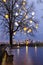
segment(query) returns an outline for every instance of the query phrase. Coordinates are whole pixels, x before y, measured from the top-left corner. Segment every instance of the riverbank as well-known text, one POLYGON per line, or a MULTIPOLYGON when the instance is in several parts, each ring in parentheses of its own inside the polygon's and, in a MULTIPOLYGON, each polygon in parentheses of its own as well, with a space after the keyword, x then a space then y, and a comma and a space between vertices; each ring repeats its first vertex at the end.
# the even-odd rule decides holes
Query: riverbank
MULTIPOLYGON (((22 47, 23 46, 35 47, 36 46, 43 47, 43 43, 30 43, 26 44, 12 44, 12 48, 13 46, 14 48, 18 46, 22 47)), ((1 46, 3 48, 8 46, 9 48, 10 46, 10 44, 0 44, 0 48, 1 46)))

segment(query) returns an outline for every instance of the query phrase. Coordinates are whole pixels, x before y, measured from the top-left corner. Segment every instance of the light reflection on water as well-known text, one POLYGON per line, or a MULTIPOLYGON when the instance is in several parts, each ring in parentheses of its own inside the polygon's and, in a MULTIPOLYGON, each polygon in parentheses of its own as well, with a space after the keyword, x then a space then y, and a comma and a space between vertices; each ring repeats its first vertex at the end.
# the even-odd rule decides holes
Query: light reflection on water
POLYGON ((13 63, 14 61, 14 65, 43 65, 43 47, 35 47, 37 46, 33 47, 31 47, 25 46, 27 47, 22 47, 18 49, 15 49, 15 51, 14 54, 15 52, 13 63))
POLYGON ((30 47, 26 46, 26 63, 27 61, 26 65, 29 65, 27 64, 32 65, 33 65, 33 62, 29 53, 29 48, 30 47))
MULTIPOLYGON (((35 46, 35 47, 28 47, 27 45, 26 47, 21 47, 17 49, 12 49, 12 51, 11 51, 14 56, 13 58, 13 64, 10 63, 10 64, 7 64, 7 65, 43 65, 43 47, 37 47, 35 46)), ((6 64, 5 65, 6 65, 6 64)))
POLYGON ((17 52, 18 57, 19 55, 20 49, 18 47, 17 52))
POLYGON ((28 46, 26 46, 26 55, 28 55, 28 46))
POLYGON ((23 48, 24 47, 22 47, 14 50, 18 50, 14 52, 16 52, 13 59, 13 65, 33 65, 33 64, 30 54, 28 53, 29 51, 29 47, 27 46, 23 48))
POLYGON ((37 46, 35 46, 35 53, 37 57, 37 46))

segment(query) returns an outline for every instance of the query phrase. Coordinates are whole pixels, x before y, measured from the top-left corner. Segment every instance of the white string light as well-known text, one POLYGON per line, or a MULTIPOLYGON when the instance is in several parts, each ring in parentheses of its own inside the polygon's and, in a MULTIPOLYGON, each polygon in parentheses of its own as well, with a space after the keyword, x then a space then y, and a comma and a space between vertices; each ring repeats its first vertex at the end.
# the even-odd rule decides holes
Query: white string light
POLYGON ((18 26, 18 24, 19 23, 15 22, 15 25, 18 26))
POLYGON ((36 15, 35 14, 34 10, 32 13, 32 16, 36 15))
POLYGON ((19 6, 16 2, 16 7, 20 7, 19 6))
POLYGON ((18 16, 18 13, 16 11, 15 16, 18 16))

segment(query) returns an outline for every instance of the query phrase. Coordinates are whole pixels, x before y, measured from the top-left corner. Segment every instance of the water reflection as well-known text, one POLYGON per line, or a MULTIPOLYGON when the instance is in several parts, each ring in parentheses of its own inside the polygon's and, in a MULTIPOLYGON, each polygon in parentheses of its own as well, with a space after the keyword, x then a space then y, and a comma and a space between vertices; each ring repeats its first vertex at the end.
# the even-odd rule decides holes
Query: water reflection
POLYGON ((20 49, 18 47, 17 52, 18 57, 19 55, 20 49))
POLYGON ((30 47, 26 46, 26 58, 25 56, 26 62, 25 60, 26 64, 24 65, 33 65, 33 62, 29 52, 29 48, 30 47))
POLYGON ((26 46, 26 55, 28 55, 28 46, 26 46))
MULTIPOLYGON (((35 46, 36 47, 31 47, 25 46, 27 47, 16 48, 18 49, 12 49, 13 55, 14 55, 13 59, 13 63, 6 63, 8 64, 4 63, 2 64, 7 65, 43 65, 43 47, 39 47, 35 46), (36 55, 37 53, 37 57, 36 55)), ((6 56, 4 56, 5 58, 6 60, 6 56)), ((5 63, 5 60, 4 61, 5 63)))
POLYGON ((37 57, 37 46, 35 46, 35 53, 37 57))

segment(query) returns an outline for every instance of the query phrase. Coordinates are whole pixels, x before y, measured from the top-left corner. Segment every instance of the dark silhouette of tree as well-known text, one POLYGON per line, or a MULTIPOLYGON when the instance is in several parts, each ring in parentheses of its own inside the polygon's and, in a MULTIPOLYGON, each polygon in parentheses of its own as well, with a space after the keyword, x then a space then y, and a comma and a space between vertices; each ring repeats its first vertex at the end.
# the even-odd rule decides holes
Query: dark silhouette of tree
POLYGON ((11 47, 13 42, 13 37, 16 33, 16 32, 20 31, 20 32, 24 31, 22 32, 32 35, 35 30, 36 32, 36 30, 38 27, 38 23, 36 22, 38 22, 34 17, 35 13, 33 3, 29 6, 27 4, 26 0, 0 0, 0 23, 2 27, 4 26, 4 28, 3 28, 6 33, 7 34, 9 34, 10 43, 11 47))

